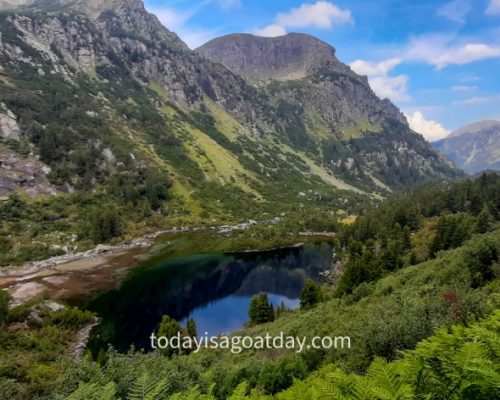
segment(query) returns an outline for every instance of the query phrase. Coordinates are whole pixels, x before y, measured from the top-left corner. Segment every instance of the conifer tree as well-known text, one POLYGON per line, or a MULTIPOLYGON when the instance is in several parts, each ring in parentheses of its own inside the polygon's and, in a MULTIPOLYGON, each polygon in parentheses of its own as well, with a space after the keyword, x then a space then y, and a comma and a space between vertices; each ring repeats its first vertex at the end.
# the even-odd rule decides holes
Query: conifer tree
POLYGON ((274 308, 270 303, 268 299, 268 295, 263 292, 259 294, 252 297, 249 309, 249 314, 250 322, 252 325, 264 323, 269 322, 274 320, 274 308))
POLYGON ((485 206, 479 214, 477 218, 476 225, 476 232, 482 234, 488 232, 490 228, 491 224, 491 222, 490 222, 492 218, 487 206, 485 206))
POLYGON ((192 318, 191 318, 187 320, 186 325, 186 330, 187 336, 192 337, 190 338, 195 338, 198 336, 197 327, 195 320, 192 318))
MULTIPOLYGON (((165 337, 169 340, 177 335, 181 331, 181 327, 178 322, 167 315, 164 315, 160 324, 157 334, 158 337, 165 337)), ((164 349, 160 349, 161 354, 169 356, 173 355, 176 349, 170 348, 172 347, 168 347, 164 349)))
POLYGON ((315 282, 311 279, 307 279, 304 284, 304 288, 302 290, 300 297, 300 305, 301 309, 307 309, 315 306, 319 301, 319 288, 315 282))

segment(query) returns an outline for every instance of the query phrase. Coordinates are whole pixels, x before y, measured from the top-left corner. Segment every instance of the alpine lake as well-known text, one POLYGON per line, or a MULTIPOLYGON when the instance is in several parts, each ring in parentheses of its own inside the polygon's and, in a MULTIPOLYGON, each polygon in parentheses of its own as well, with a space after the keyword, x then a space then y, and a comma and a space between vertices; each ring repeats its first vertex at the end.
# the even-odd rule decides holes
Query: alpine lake
POLYGON ((184 326, 187 319, 192 318, 196 321, 198 333, 211 335, 228 334, 242 328, 248 320, 248 309, 252 296, 265 291, 275 308, 282 303, 289 309, 297 308, 304 282, 308 277, 320 282, 323 278, 323 272, 331 268, 333 249, 332 237, 305 237, 297 244, 266 250, 235 250, 249 245, 237 243, 232 239, 213 231, 197 231, 199 232, 167 234, 159 238, 155 246, 147 253, 137 257, 137 265, 129 270, 121 286, 101 292, 86 300, 84 307, 98 314, 102 322, 94 329, 87 347, 95 354, 111 345, 120 352, 127 352, 132 347, 151 352, 149 336, 156 330, 164 314, 177 320, 184 326))

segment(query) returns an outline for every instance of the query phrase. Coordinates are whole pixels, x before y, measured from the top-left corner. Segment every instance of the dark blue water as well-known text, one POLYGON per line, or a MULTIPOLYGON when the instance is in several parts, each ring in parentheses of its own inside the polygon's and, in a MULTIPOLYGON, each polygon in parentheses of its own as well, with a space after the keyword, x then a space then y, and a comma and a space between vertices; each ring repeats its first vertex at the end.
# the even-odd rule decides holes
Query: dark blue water
POLYGON ((103 320, 91 339, 89 347, 94 351, 111 344, 120 351, 127 351, 131 345, 149 350, 149 336, 157 327, 163 315, 168 315, 184 324, 187 318, 191 317, 195 319, 200 334, 216 335, 222 333, 228 333, 243 327, 248 318, 248 309, 251 297, 260 292, 268 292, 269 299, 276 307, 282 302, 291 310, 299 305, 298 299, 305 280, 310 277, 317 280, 321 279, 320 272, 329 268, 332 257, 332 246, 325 243, 319 244, 307 244, 300 248, 254 253, 230 254, 197 254, 174 259, 160 260, 136 269, 119 289, 102 294, 90 303, 89 308, 97 312, 103 320))

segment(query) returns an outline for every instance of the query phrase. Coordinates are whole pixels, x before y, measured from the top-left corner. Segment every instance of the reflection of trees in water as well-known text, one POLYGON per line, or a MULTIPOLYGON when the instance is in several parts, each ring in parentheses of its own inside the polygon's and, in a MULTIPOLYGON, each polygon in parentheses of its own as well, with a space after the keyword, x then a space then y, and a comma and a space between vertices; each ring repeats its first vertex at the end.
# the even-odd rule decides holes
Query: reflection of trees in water
POLYGON ((131 343, 139 347, 148 348, 148 337, 165 314, 179 320, 187 316, 194 309, 233 294, 248 296, 264 291, 292 298, 298 297, 304 281, 311 273, 311 267, 317 270, 326 269, 331 258, 331 248, 322 246, 307 246, 303 249, 292 249, 266 253, 255 253, 230 256, 226 255, 200 255, 167 262, 140 271, 133 276, 118 290, 106 293, 95 300, 90 308, 98 312, 105 322, 96 331, 102 338, 94 337, 92 345, 94 350, 111 342, 118 350, 126 351, 131 343))
POLYGON ((299 296, 303 283, 308 276, 307 271, 303 269, 296 269, 290 270, 281 268, 278 270, 270 265, 260 265, 249 273, 243 281, 240 288, 233 294, 245 296, 250 296, 261 291, 272 293, 291 298, 296 298, 299 296))

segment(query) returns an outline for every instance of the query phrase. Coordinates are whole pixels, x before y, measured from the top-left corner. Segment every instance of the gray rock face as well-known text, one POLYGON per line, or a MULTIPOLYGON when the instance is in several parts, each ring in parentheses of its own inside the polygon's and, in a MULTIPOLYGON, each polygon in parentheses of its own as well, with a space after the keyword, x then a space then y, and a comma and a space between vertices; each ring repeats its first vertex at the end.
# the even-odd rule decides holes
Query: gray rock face
MULTIPOLYGON (((51 62, 55 73, 60 73, 71 79, 72 70, 95 74, 96 68, 109 68, 120 59, 120 75, 116 79, 127 79, 127 74, 145 85, 153 81, 161 86, 168 100, 183 108, 198 109, 205 96, 218 103, 253 131, 268 132, 272 130, 263 119, 256 118, 262 105, 250 96, 255 90, 251 88, 238 76, 231 73, 224 67, 210 62, 192 51, 173 33, 164 28, 155 16, 146 12, 141 0, 99 0, 85 1, 54 0, 48 3, 59 7, 58 11, 44 13, 16 14, 7 18, 22 34, 24 41, 41 53, 43 58, 51 62), (82 13, 74 15, 75 10, 82 13)), ((6 44, 3 52, 11 62, 27 62, 37 64, 17 46, 6 44)), ((36 2, 32 8, 38 10, 36 2)))
POLYGON ((49 183, 46 174, 51 171, 45 164, 31 157, 22 157, 1 145, 0 146, 0 197, 6 196, 12 192, 20 189, 25 190, 28 195, 35 197, 40 194, 47 195, 57 195, 57 189, 49 183))
POLYGON ((306 34, 291 33, 284 36, 270 38, 266 37, 259 37, 248 34, 234 34, 214 39, 196 50, 200 54, 212 61, 222 64, 232 71, 241 75, 253 82, 265 81, 273 79, 282 81, 287 80, 301 79, 307 76, 317 69, 326 66, 335 71, 347 72, 349 68, 339 62, 335 56, 335 49, 326 43, 306 34))
MULTIPOLYGON (((308 35, 292 34, 279 38, 259 38, 249 35, 232 35, 211 42, 195 52, 189 50, 176 34, 163 27, 155 16, 146 12, 141 0, 43 0, 19 9, 15 13, 1 14, 0 64, 6 72, 28 65, 41 80, 45 74, 54 75, 77 87, 82 74, 91 80, 90 86, 99 85, 109 90, 114 86, 123 89, 134 85, 153 88, 158 94, 153 100, 157 106, 174 105, 188 117, 192 117, 195 112, 209 114, 207 105, 214 103, 236 120, 242 135, 253 135, 252 139, 268 136, 301 152, 309 152, 331 175, 342 174, 349 181, 362 180, 370 190, 370 175, 393 188, 430 178, 447 176, 454 173, 424 139, 410 130, 405 118, 390 101, 378 99, 369 86, 367 79, 356 74, 336 59, 334 48, 308 35), (395 168, 405 170, 394 184, 395 168)), ((16 130, 5 111, 4 124, 11 137, 16 130)))
POLYGON ((300 108, 306 127, 327 132, 331 135, 333 126, 337 128, 337 136, 342 136, 341 128, 362 122, 375 125, 390 117, 406 125, 406 119, 394 105, 388 101, 381 101, 372 91, 366 78, 355 74, 348 66, 341 63, 335 56, 335 49, 328 44, 307 34, 291 33, 284 36, 268 38, 244 34, 234 34, 215 39, 195 50, 211 61, 222 64, 233 72, 241 75, 250 82, 262 88, 275 104, 293 103, 300 108))
POLYGON ((434 147, 447 155, 459 167, 472 174, 485 170, 500 170, 500 121, 493 121, 489 120, 474 123, 466 126, 452 133, 447 137, 433 143, 434 147))
POLYGON ((0 104, 0 138, 14 140, 21 140, 21 131, 19 126, 17 122, 17 118, 4 104, 0 104))

